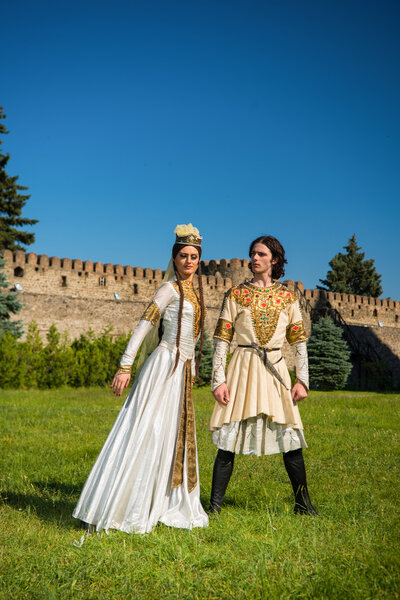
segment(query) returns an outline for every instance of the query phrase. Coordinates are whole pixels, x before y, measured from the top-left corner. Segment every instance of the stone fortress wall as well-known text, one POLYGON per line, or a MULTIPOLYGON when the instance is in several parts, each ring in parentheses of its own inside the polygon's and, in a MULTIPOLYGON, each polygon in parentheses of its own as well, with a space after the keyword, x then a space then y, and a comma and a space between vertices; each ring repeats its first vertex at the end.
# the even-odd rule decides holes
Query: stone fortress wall
MULTIPOLYGON (((26 324, 35 319, 43 338, 53 322, 60 331, 67 331, 72 339, 91 328, 97 333, 111 325, 115 335, 130 331, 138 321, 145 307, 162 281, 163 272, 157 269, 107 264, 76 259, 52 257, 19 251, 15 252, 4 250, 3 255, 6 262, 6 274, 13 287, 21 287, 21 299, 24 305, 23 309, 16 317, 26 324)), ((396 301, 313 290, 305 290, 302 282, 286 281, 287 286, 298 293, 300 299, 306 328, 310 333, 313 316, 318 311, 333 310, 358 337, 361 341, 369 336, 369 342, 380 348, 380 356, 391 363, 400 381, 400 302, 396 301)), ((206 327, 211 334, 218 317, 223 295, 229 288, 250 276, 248 259, 202 261, 204 295, 207 307, 206 327)), ((293 356, 288 347, 283 349, 289 366, 293 366, 293 356)))
MULTIPOLYGON (((52 322, 61 331, 68 331, 72 339, 91 328, 97 333, 111 325, 115 335, 130 331, 138 321, 143 311, 162 281, 163 271, 156 269, 108 264, 75 259, 52 257, 19 251, 15 252, 4 250, 3 255, 6 262, 6 274, 13 287, 21 287, 21 299, 24 304, 23 309, 15 318, 27 323, 34 319, 37 321, 40 333, 44 338, 52 322)), ((206 328, 211 332, 218 316, 223 295, 232 285, 230 278, 223 278, 219 274, 202 276, 207 310, 206 328)), ((207 271, 207 263, 203 263, 207 271)))

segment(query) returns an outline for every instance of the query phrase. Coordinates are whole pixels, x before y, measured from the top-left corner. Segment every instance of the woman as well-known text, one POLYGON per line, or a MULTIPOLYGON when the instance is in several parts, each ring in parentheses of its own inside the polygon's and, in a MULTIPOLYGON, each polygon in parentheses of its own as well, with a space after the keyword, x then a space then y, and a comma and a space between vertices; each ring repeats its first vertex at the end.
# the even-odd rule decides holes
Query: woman
POLYGON ((195 427, 192 397, 192 377, 199 365, 202 347, 205 312, 200 268, 201 240, 198 230, 190 224, 175 228, 176 240, 172 250, 172 258, 164 279, 171 279, 160 286, 133 332, 112 384, 113 392, 119 396, 129 383, 132 364, 142 342, 141 357, 155 347, 136 380, 91 471, 73 515, 88 524, 89 531, 114 528, 130 533, 149 533, 158 522, 181 528, 206 527, 209 521, 200 503, 195 427), (194 363, 195 342, 200 333, 202 340, 195 370, 194 363), (199 269, 199 295, 193 287, 193 276, 199 269), (162 328, 162 336, 159 342, 158 333, 162 328))
POLYGON ((277 239, 271 236, 262 236, 252 242, 249 251, 253 278, 229 290, 225 297, 214 336, 215 340, 212 389, 216 402, 210 424, 213 443, 219 448, 214 467, 210 509, 212 513, 219 512, 233 468, 235 453, 260 455, 265 454, 283 453, 284 463, 295 494, 295 513, 317 514, 309 499, 302 449, 307 447, 297 403, 308 395, 308 367, 306 339, 297 297, 277 280, 284 275, 285 254, 283 248, 277 239), (281 352, 285 337, 295 350, 297 384, 291 390, 291 380, 281 352), (235 331, 238 345, 234 352, 225 378, 226 355, 235 331))

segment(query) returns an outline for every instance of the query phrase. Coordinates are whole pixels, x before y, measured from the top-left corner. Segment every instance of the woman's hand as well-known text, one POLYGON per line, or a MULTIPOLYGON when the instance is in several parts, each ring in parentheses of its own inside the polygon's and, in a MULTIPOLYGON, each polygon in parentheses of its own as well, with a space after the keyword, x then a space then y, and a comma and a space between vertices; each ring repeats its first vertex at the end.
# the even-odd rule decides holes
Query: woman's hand
POLYGON ((212 392, 217 402, 218 402, 224 405, 227 405, 230 399, 230 396, 228 388, 226 384, 227 383, 223 383, 219 386, 212 392))
POLYGON ((307 397, 308 393, 308 391, 304 385, 299 381, 294 385, 294 386, 291 391, 291 396, 294 403, 296 403, 307 397))
POLYGON ((129 373, 116 373, 112 382, 111 387, 115 395, 120 396, 125 388, 127 388, 129 384, 131 376, 129 373))

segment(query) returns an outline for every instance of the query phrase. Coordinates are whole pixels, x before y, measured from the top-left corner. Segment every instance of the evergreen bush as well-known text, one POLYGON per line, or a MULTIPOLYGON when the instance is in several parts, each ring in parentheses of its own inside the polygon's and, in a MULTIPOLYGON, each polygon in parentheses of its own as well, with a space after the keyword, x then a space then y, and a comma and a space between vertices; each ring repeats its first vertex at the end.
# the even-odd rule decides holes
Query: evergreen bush
POLYGON ((12 334, 8 330, 0 336, 0 388, 7 388, 14 387, 16 388, 23 387, 24 373, 22 357, 23 357, 22 346, 12 334))
POLYGON ((350 353, 347 343, 342 337, 342 331, 340 327, 336 326, 330 317, 324 317, 313 325, 312 332, 307 344, 308 350, 309 364, 310 386, 313 389, 326 390, 336 390, 344 388, 352 368, 350 360, 350 353))
POLYGON ((23 333, 21 321, 10 321, 10 314, 15 314, 22 309, 22 303, 19 301, 17 292, 9 291, 10 284, 4 271, 5 261, 0 253, 0 336, 7 331, 16 337, 20 337, 23 333))
MULTIPOLYGON (((23 343, 8 331, 0 336, 0 388, 56 388, 66 385, 76 387, 103 386, 110 385, 128 341, 129 335, 122 335, 113 339, 111 329, 107 329, 97 336, 90 330, 71 343, 67 334, 60 334, 54 324, 50 327, 45 345, 40 337, 36 322, 32 321, 28 326, 26 339, 23 343)), ((134 381, 135 364, 132 373, 134 381)))

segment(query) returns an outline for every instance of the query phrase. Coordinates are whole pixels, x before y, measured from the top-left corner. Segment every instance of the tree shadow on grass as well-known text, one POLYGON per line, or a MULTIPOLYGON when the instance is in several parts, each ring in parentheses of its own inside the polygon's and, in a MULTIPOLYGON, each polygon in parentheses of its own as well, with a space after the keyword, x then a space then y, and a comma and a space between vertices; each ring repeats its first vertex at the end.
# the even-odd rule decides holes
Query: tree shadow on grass
POLYGON ((27 494, 5 490, 0 490, 0 503, 11 507, 17 510, 35 514, 40 519, 44 521, 57 523, 57 525, 70 529, 74 524, 79 527, 80 522, 72 518, 72 512, 75 507, 76 503, 81 487, 54 481, 52 482, 31 482, 36 489, 37 493, 27 494))
POLYGON ((78 498, 83 486, 83 483, 78 485, 74 484, 70 484, 56 481, 33 481, 32 484, 36 487, 43 493, 49 492, 55 495, 73 496, 74 498, 78 499, 78 498))

